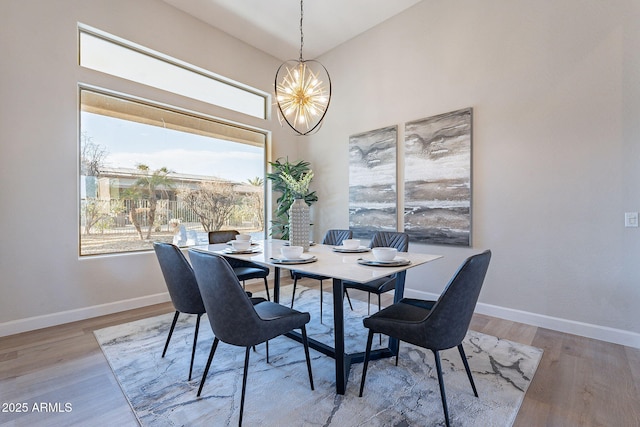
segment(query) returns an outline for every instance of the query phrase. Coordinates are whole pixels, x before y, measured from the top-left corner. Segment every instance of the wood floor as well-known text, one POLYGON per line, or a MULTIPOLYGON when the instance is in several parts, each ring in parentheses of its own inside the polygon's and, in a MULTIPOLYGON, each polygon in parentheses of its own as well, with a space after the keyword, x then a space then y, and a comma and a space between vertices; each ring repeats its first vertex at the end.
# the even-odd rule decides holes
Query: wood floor
MULTIPOLYGON (((0 338, 0 426, 136 426, 137 422, 110 369, 93 335, 93 330, 174 311, 170 302, 148 307, 12 336, 0 338)), ((544 355, 518 415, 515 426, 589 426, 640 427, 640 350, 552 331, 481 315, 474 315, 471 329, 510 340, 543 348, 544 355)), ((310 287, 316 286, 317 281, 310 280, 300 283, 310 287)), ((261 291, 262 282, 247 286, 261 291)), ((353 290, 350 297, 367 298, 353 290)))

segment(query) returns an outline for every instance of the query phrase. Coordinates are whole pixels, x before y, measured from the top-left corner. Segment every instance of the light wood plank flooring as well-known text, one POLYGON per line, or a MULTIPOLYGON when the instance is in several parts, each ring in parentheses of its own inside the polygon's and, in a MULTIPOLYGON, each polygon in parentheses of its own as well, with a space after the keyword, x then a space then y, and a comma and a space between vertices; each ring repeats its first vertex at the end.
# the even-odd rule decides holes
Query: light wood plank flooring
MULTIPOLYGON (((166 303, 7 337, 0 338, 0 426, 7 426, 136 426, 137 422, 110 369, 93 335, 93 330, 174 311, 171 303, 166 303), (16 404, 26 403, 26 413, 19 413, 16 404)), ((633 427, 640 426, 640 350, 571 335, 481 315, 475 315, 470 329, 545 349, 545 353, 518 415, 515 426, 610 426, 633 427)), ((247 285, 249 290, 262 291, 262 282, 247 285)), ((352 290, 350 296, 366 300, 366 295, 352 290)), ((309 287, 317 287, 317 281, 307 280, 300 283, 309 287)), ((391 300, 387 297, 383 305, 391 300)))

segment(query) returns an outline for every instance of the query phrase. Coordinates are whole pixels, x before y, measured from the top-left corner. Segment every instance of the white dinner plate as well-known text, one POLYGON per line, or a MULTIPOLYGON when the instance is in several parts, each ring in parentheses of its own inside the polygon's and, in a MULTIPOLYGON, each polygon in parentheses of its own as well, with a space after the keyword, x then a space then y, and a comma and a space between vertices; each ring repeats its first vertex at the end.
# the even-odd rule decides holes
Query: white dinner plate
POLYGON ((225 253, 234 254, 244 254, 257 253, 261 252, 261 248, 257 247, 253 248, 252 248, 245 250, 238 250, 231 248, 226 248, 222 251, 225 253))
POLYGON ((361 258, 356 261, 360 264, 370 266, 385 266, 389 267, 402 266, 410 264, 410 260, 401 257, 397 257, 390 261, 379 261, 375 259, 367 259, 361 258))
POLYGON ((343 246, 337 246, 332 248, 333 252, 348 253, 360 253, 369 252, 371 249, 365 246, 359 246, 358 248, 352 249, 347 248, 343 246))
POLYGON ((300 264, 313 262, 317 261, 317 259, 314 255, 304 254, 298 259, 290 259, 274 257, 271 258, 272 262, 276 263, 277 264, 300 264))

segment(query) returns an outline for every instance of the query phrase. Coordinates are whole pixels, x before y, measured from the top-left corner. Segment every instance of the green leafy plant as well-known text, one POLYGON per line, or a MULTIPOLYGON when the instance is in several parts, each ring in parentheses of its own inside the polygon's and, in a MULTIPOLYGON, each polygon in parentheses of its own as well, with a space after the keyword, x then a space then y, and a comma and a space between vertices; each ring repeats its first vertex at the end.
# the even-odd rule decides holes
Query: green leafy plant
POLYGON ((275 215, 271 222, 270 232, 271 236, 285 240, 289 240, 289 209, 291 205, 296 198, 302 198, 310 206, 319 199, 314 191, 310 192, 308 187, 313 175, 309 162, 301 161, 294 163, 289 162, 288 158, 284 160, 280 158, 273 162, 269 163, 272 168, 272 172, 267 174, 267 179, 272 180, 272 189, 282 194, 276 201, 277 205, 275 215), (298 192, 294 191, 290 185, 293 181, 294 182, 302 185, 293 186, 298 192), (288 184, 287 179, 290 180, 288 184))

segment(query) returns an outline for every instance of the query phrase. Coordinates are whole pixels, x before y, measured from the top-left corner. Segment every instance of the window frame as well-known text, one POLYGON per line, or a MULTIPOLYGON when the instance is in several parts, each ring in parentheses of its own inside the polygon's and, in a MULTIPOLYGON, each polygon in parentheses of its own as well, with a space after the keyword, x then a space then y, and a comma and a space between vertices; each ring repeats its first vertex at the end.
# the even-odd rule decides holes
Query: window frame
POLYGON ((103 73, 107 75, 125 79, 132 82, 193 99, 253 117, 260 119, 269 120, 270 116, 271 95, 258 89, 223 76, 192 64, 186 62, 133 42, 87 25, 78 22, 78 63, 82 68, 91 69, 103 73), (256 96, 262 99, 262 114, 259 116, 251 114, 226 106, 222 103, 199 98, 165 88, 152 85, 136 80, 131 80, 121 76, 90 67, 82 66, 82 35, 83 33, 132 51, 147 57, 158 60, 167 64, 178 68, 210 79, 214 81, 256 96))
MULTIPOLYGON (((109 41, 121 44, 130 49, 136 49, 147 55, 151 54, 158 59, 231 85, 263 97, 265 112, 263 121, 269 120, 270 95, 257 89, 247 86, 161 53, 109 34, 78 22, 78 64, 80 71, 77 86, 77 147, 78 151, 76 180, 77 190, 77 204, 78 256, 82 259, 98 257, 128 255, 153 251, 152 247, 143 250, 82 254, 81 241, 83 231, 81 206, 82 208, 81 169, 82 125, 81 115, 82 111, 81 93, 86 90, 161 109, 174 113, 189 116, 246 131, 262 135, 263 163, 262 168, 264 181, 262 186, 263 208, 262 213, 263 229, 261 233, 265 239, 269 229, 268 224, 270 204, 268 197, 269 191, 266 177, 270 159, 271 131, 247 123, 255 122, 256 116, 246 115, 249 119, 238 122, 238 117, 242 117, 246 114, 238 115, 231 113, 235 120, 224 118, 225 113, 219 113, 218 106, 223 110, 234 111, 213 103, 197 100, 197 103, 185 102, 184 98, 195 99, 183 94, 174 92, 104 73, 96 74, 96 70, 80 66, 80 32, 84 31, 93 35, 101 37, 108 36, 109 41), (136 92, 145 94, 144 97, 136 95, 136 92), (186 104, 191 108, 185 108, 181 106, 186 104), (214 111, 215 115, 205 112, 214 111), (99 82, 99 86, 90 82, 99 82), (143 86, 153 90, 143 89, 143 86)), ((228 138, 219 138, 234 142, 239 141, 228 138)))

